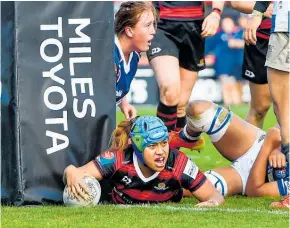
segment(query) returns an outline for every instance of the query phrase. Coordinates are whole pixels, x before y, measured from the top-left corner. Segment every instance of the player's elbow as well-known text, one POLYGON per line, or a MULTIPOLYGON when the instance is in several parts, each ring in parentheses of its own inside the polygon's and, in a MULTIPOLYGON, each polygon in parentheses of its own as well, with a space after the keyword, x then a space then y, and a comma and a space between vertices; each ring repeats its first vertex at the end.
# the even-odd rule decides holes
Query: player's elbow
POLYGON ((249 197, 257 197, 262 196, 260 189, 260 187, 255 186, 251 185, 246 187, 245 194, 249 197))

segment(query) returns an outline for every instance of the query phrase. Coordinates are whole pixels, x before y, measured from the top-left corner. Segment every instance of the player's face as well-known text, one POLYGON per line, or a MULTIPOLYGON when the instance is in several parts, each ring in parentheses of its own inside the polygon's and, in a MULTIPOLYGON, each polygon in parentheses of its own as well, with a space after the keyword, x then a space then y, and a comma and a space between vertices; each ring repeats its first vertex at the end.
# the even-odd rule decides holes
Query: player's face
POLYGON ((144 160, 147 166, 151 169, 158 172, 162 171, 165 167, 166 162, 167 162, 169 150, 169 145, 167 140, 165 140, 158 143, 147 146, 144 151, 144 160))
POLYGON ((154 17, 152 11, 147 11, 143 12, 139 20, 135 26, 133 28, 132 44, 133 44, 135 51, 142 52, 149 50, 149 46, 151 45, 151 41, 156 33, 155 28, 155 24, 154 17))

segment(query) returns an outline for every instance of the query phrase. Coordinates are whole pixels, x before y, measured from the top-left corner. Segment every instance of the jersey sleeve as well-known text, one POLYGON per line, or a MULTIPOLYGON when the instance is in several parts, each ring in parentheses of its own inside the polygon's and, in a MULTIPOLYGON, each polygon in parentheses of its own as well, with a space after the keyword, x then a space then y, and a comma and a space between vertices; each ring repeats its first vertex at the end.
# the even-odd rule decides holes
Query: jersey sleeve
POLYGON ((256 1, 255 5, 254 6, 254 10, 256 10, 263 13, 266 12, 267 9, 271 2, 272 1, 256 1))
POLYGON ((116 171, 118 167, 117 166, 117 159, 116 157, 117 155, 115 151, 107 151, 102 153, 93 160, 94 163, 96 167, 104 178, 110 178, 116 171))
POLYGON ((183 171, 181 178, 181 183, 182 187, 191 191, 192 192, 197 190, 198 189, 205 183, 206 179, 205 175, 201 172, 197 165, 189 158, 188 158, 187 162, 183 171))

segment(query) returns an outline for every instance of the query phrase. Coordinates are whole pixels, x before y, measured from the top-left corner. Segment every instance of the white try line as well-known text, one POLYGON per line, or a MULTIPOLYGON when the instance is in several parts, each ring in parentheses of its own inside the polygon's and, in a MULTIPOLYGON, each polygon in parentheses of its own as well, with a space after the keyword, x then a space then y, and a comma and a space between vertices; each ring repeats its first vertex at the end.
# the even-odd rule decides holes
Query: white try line
POLYGON ((117 205, 117 207, 126 208, 137 208, 156 209, 174 210, 177 211, 196 211, 200 212, 209 211, 221 212, 232 213, 253 213, 270 214, 285 215, 289 215, 289 212, 285 211, 273 210, 269 210, 249 209, 244 209, 224 208, 219 208, 199 207, 185 207, 165 206, 159 206, 153 205, 155 206, 149 205, 117 205))

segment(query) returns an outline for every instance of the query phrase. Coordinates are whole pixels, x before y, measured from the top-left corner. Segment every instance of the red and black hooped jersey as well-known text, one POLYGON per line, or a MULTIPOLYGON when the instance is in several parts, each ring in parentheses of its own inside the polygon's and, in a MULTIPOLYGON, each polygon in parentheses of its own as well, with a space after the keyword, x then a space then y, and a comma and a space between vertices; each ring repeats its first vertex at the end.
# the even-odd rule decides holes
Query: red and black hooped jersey
POLYGON ((263 39, 269 40, 271 28, 271 19, 269 18, 264 17, 260 25, 257 30, 257 36, 263 39))
POLYGON ((183 21, 187 21, 200 20, 204 19, 204 9, 203 2, 201 1, 153 1, 153 5, 154 5, 159 14, 160 19, 174 20, 183 21))
POLYGON ((147 203, 154 203, 171 201, 176 202, 180 201, 182 197, 182 188, 188 189, 192 192, 196 190, 202 186, 206 179, 203 173, 199 169, 196 164, 183 153, 175 150, 170 149, 169 156, 164 170, 155 173, 149 177, 144 177, 138 165, 137 158, 131 147, 124 152, 116 151, 107 151, 98 156, 94 161, 97 168, 104 178, 110 178, 113 182, 114 186, 112 192, 112 200, 116 203, 126 204, 147 203))

